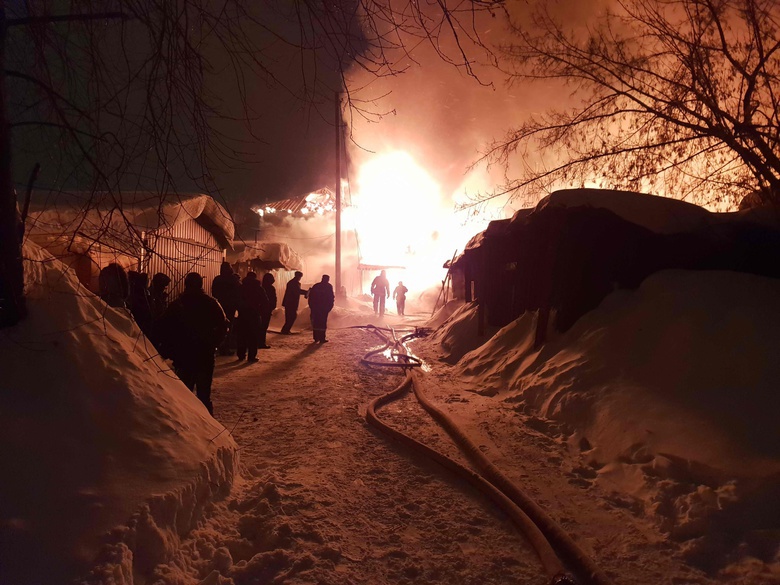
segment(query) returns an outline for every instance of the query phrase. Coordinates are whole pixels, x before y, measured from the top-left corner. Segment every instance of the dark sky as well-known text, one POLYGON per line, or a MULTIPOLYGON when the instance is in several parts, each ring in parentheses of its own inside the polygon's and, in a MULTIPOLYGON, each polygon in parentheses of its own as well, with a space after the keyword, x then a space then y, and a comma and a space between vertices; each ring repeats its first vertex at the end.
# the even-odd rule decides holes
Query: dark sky
MULTIPOLYGON (((8 68, 18 73, 6 78, 12 129, 14 181, 18 192, 23 192, 35 163, 42 165, 35 188, 87 191, 116 180, 113 165, 126 172, 119 185, 122 189, 206 191, 221 197, 235 208, 300 194, 335 181, 333 90, 341 87, 333 51, 318 49, 324 44, 314 36, 313 24, 294 12, 300 4, 283 0, 264 1, 255 26, 246 18, 239 19, 247 35, 241 42, 252 44, 253 55, 236 53, 230 58, 219 44, 229 35, 213 33, 204 43, 206 60, 203 95, 218 108, 215 114, 207 113, 211 139, 219 145, 220 155, 209 154, 213 179, 198 183, 197 159, 188 92, 195 87, 175 52, 161 64, 146 65, 154 43, 142 19, 91 21, 41 26, 14 26, 6 44, 8 68), (174 134, 168 141, 165 126, 155 130, 142 116, 152 102, 164 124, 172 123, 174 134), (127 70, 142 71, 136 88, 126 92, 127 70), (109 164, 98 165, 99 171, 88 170, 87 157, 97 160, 98 150, 109 164), (173 77, 179 85, 170 93, 167 84, 173 77), (171 185, 160 169, 165 159, 171 185), (63 130, 62 117, 67 117, 72 130, 63 130), (157 85, 147 96, 148 77, 157 85), (233 74, 242 58, 241 79, 233 74), (254 69, 245 64, 257 57, 254 69), (102 61, 95 67, 95 55, 102 61), (166 150, 165 143, 177 143, 166 150)), ((62 6, 17 3, 8 8, 10 18, 61 16, 62 6)), ((337 13, 329 26, 339 26, 337 13)), ((121 2, 110 6, 127 9, 121 2)), ((100 1, 91 8, 101 10, 100 1)))
POLYGON ((257 109, 257 119, 253 126, 254 137, 245 133, 241 125, 222 122, 220 126, 227 127, 232 126, 233 135, 244 135, 246 139, 247 162, 236 164, 235 168, 222 170, 218 176, 218 184, 226 199, 248 205, 296 196, 335 182, 335 114, 333 101, 313 104, 290 97, 286 90, 258 88, 249 95, 257 109))
MULTIPOLYGON (((236 120, 213 120, 215 129, 225 135, 227 147, 243 154, 222 159, 215 167, 213 186, 235 210, 258 203, 299 195, 326 185, 335 186, 334 90, 340 87, 335 52, 326 50, 310 51, 300 49, 301 36, 297 21, 286 11, 296 4, 282 0, 274 4, 280 11, 263 15, 263 23, 270 24, 274 34, 260 32, 253 38, 263 50, 263 63, 271 76, 250 74, 243 79, 246 104, 240 102, 236 85, 224 73, 227 63, 217 58, 211 62, 216 73, 208 78, 207 89, 223 101, 222 105, 236 120), (251 133, 240 119, 244 113, 251 117, 251 133)), ((412 51, 410 56, 399 50, 389 56, 406 70, 400 75, 377 77, 354 66, 348 73, 348 85, 355 98, 372 113, 389 112, 370 121, 348 112, 350 165, 345 167, 353 178, 361 162, 387 150, 398 149, 409 152, 431 174, 447 194, 462 192, 467 181, 471 190, 488 190, 504 179, 501 168, 467 173, 488 140, 501 136, 515 121, 550 104, 550 95, 525 93, 523 88, 507 88, 498 74, 478 64, 486 58, 480 50, 467 45, 481 79, 470 77, 463 68, 445 62, 434 50, 432 44, 410 37, 402 39, 412 51)), ((16 187, 21 190, 35 161, 44 164, 38 186, 45 187, 80 183, 57 159, 62 145, 54 143, 42 132, 25 143, 19 130, 14 134, 16 187), (36 148, 19 148, 34 143, 36 148)), ((490 42, 502 39, 504 24, 502 19, 484 13, 477 18, 476 26, 490 42)), ((448 56, 458 58, 451 36, 445 35, 435 45, 448 56)), ((184 180, 179 183, 181 190, 197 189, 184 180)), ((156 161, 153 151, 144 161, 149 166, 156 161)), ((317 39, 309 45, 322 47, 317 39)), ((25 85, 15 86, 23 94, 25 85)))

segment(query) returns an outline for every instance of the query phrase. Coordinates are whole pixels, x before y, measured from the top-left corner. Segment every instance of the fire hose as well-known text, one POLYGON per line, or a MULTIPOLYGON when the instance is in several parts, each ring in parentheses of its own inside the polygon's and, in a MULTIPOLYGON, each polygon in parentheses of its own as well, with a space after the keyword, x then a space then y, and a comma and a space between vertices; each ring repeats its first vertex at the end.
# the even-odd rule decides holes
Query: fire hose
POLYGON ((383 340, 384 345, 365 354, 361 360, 365 365, 399 367, 406 369, 406 379, 393 390, 376 398, 369 403, 366 414, 367 422, 397 441, 414 450, 420 452, 462 478, 493 501, 510 519, 528 540, 536 552, 552 585, 575 585, 574 577, 566 571, 561 556, 567 561, 588 585, 610 585, 611 581, 587 554, 583 552, 572 538, 537 504, 504 475, 457 426, 452 418, 434 405, 423 392, 422 376, 413 370, 423 364, 418 358, 408 355, 402 342, 422 335, 418 329, 398 340, 394 329, 382 329, 372 326, 361 326, 377 335, 383 340), (440 424, 470 460, 485 476, 475 472, 432 448, 401 432, 379 419, 376 411, 383 406, 406 395, 410 387, 423 408, 440 424), (390 350, 389 361, 376 360, 372 357, 390 350), (391 340, 380 331, 389 331, 392 336, 391 340))

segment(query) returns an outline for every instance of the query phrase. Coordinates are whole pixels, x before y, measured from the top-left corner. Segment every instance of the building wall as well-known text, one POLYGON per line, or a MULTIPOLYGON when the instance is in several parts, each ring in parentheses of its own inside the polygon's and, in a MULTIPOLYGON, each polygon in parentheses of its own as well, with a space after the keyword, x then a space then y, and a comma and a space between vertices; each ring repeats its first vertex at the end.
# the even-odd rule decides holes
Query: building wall
POLYGON ((170 296, 174 298, 183 291, 183 280, 188 272, 197 272, 204 277, 204 290, 210 295, 212 281, 219 273, 224 254, 218 243, 212 234, 193 220, 188 220, 171 229, 147 235, 147 243, 153 253, 143 255, 140 262, 142 272, 148 273, 150 281, 154 274, 161 272, 171 277, 171 284, 169 288, 170 296))

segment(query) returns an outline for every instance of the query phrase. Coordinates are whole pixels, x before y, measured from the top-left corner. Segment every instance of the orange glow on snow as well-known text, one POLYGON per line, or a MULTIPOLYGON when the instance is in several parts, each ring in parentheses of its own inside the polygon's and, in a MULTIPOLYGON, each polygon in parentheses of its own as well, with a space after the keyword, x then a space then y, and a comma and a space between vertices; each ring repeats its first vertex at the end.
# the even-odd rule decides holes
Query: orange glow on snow
MULTIPOLYGON (((400 280, 410 289, 410 295, 442 282, 447 272, 442 266, 456 251, 460 252, 470 237, 486 226, 463 225, 463 218, 455 214, 453 203, 445 198, 439 185, 408 153, 395 151, 377 157, 361 166, 357 179, 357 189, 352 190, 352 207, 344 215, 345 229, 356 229, 359 241, 360 260, 363 264, 393 266, 403 266, 403 270, 387 269, 392 290, 400 280)), ((366 279, 369 283, 376 274, 369 272, 366 279)))

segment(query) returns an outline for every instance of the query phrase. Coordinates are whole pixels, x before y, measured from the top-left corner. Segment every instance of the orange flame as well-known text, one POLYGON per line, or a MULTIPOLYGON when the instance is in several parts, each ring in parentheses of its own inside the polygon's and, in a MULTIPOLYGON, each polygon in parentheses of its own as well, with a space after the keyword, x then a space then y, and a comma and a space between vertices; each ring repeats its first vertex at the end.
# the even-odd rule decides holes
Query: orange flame
POLYGON ((405 267, 403 270, 389 268, 388 277, 393 288, 400 279, 412 291, 420 291, 440 283, 447 276, 443 265, 457 251, 461 251, 470 237, 483 229, 485 225, 465 224, 464 218, 455 213, 452 201, 443 195, 441 187, 410 155, 402 151, 392 151, 374 158, 360 167, 357 179, 357 189, 352 191, 352 207, 345 211, 343 218, 345 229, 355 229, 359 242, 360 261, 364 264, 405 267))

